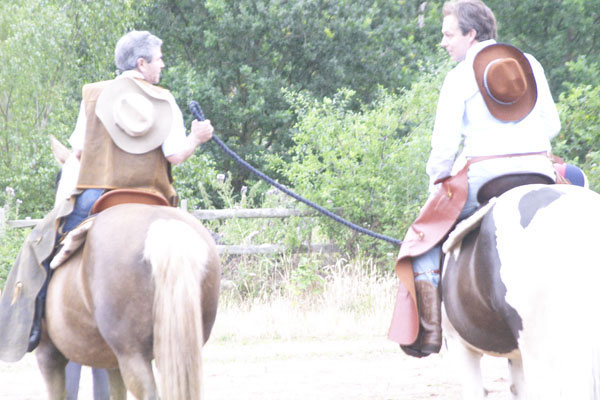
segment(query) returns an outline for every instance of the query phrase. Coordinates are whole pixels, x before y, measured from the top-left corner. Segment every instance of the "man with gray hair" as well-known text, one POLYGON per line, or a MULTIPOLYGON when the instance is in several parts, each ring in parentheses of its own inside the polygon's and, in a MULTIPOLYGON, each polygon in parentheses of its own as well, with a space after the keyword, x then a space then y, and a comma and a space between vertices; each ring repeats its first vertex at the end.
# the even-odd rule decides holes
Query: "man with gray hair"
POLYGON ((543 177, 548 182, 555 182, 555 172, 548 156, 551 149, 550 141, 560 131, 560 120, 542 67, 536 59, 511 45, 496 43, 497 33, 496 20, 492 11, 481 0, 452 0, 443 5, 442 39, 440 45, 447 51, 451 60, 459 63, 447 74, 440 92, 431 144, 432 148, 426 169, 429 179, 429 198, 417 219, 407 233, 396 262, 396 270, 400 281, 400 285, 389 338, 399 343, 407 354, 420 357, 439 352, 442 343, 441 320, 441 292, 440 287, 441 241, 456 221, 469 216, 478 208, 477 191, 487 182, 500 175, 533 173, 543 177))
POLYGON ((44 312, 47 286, 51 273, 49 266, 57 237, 68 232, 89 216, 93 206, 103 193, 116 189, 129 189, 149 198, 156 204, 176 206, 177 196, 172 183, 171 167, 188 159, 199 145, 212 138, 213 128, 209 120, 191 122, 191 132, 187 137, 182 113, 173 96, 168 90, 158 86, 164 65, 161 48, 162 40, 146 31, 130 31, 119 40, 115 49, 115 61, 119 74, 115 79, 87 84, 83 87, 81 104, 76 126, 69 140, 75 155, 81 160, 76 192, 68 199, 58 204, 32 232, 26 241, 9 275, 4 293, 0 299, 0 360, 13 361, 20 359, 26 351, 31 351, 38 345, 41 335, 41 322, 44 312), (29 341, 25 336, 29 332, 29 341))

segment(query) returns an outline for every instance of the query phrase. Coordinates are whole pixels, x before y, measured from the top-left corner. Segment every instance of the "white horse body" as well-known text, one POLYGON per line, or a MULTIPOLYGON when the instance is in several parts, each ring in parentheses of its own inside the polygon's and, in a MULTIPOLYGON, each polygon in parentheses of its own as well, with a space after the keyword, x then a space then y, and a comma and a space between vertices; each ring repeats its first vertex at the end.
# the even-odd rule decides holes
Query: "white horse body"
MULTIPOLYGON (((484 353, 508 358, 511 372, 511 390, 513 399, 600 399, 600 314, 597 309, 600 304, 600 260, 598 256, 598 238, 594 233, 600 225, 600 195, 577 186, 555 185, 549 187, 555 197, 536 210, 528 209, 524 198, 539 186, 530 185, 511 190, 498 199, 490 214, 496 228, 495 236, 497 252, 500 262, 500 275, 506 289, 505 301, 518 313, 523 325, 518 334, 518 348, 508 354, 489 353, 475 347, 462 338, 444 310, 444 329, 449 341, 449 350, 457 356, 464 373, 464 399, 482 399, 484 395, 478 361, 484 353)), ((446 263, 456 254, 448 253, 446 263)))

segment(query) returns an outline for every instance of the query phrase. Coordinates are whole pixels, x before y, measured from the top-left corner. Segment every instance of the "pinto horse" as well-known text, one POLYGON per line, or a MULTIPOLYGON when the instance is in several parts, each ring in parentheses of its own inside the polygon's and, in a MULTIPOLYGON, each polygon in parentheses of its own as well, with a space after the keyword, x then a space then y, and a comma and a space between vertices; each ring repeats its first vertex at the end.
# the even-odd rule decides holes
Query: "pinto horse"
MULTIPOLYGON (((120 204, 104 210, 96 216, 84 246, 54 272, 48 288, 45 319, 42 338, 36 353, 38 363, 47 385, 50 399, 62 399, 65 395, 65 366, 69 360, 108 371, 112 399, 126 399, 128 391, 138 399, 199 399, 202 393, 202 376, 201 349, 209 336, 216 316, 220 277, 220 263, 215 243, 210 234, 196 218, 177 208, 139 204, 120 204), (160 379, 156 385, 152 364, 154 358, 160 379)), ((72 155, 64 164, 57 197, 68 196, 77 175, 78 162, 72 155)))
POLYGON ((443 324, 449 350, 462 370, 464 399, 484 399, 484 392, 479 362, 483 354, 508 358, 512 399, 600 399, 600 289, 600 260, 598 256, 598 229, 600 225, 600 195, 578 186, 564 185, 525 185, 508 191, 489 204, 488 211, 472 217, 480 222, 471 230, 459 226, 444 245, 446 254, 443 271, 443 324))

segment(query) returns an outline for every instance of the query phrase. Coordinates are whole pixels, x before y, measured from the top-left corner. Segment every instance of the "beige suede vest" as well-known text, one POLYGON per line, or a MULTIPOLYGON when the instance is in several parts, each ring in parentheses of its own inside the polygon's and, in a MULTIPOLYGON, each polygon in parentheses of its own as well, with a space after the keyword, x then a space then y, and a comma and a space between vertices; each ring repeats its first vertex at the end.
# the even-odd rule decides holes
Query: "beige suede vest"
MULTIPOLYGON (((96 102, 101 92, 112 81, 101 81, 83 86, 83 98, 87 122, 84 146, 81 158, 81 167, 78 179, 77 189, 96 188, 110 189, 125 188, 141 189, 162 194, 173 206, 177 205, 177 195, 172 184, 171 165, 164 156, 160 147, 143 154, 132 154, 124 151, 115 144, 95 112, 96 102)), ((166 90, 155 86, 156 90, 166 90)))

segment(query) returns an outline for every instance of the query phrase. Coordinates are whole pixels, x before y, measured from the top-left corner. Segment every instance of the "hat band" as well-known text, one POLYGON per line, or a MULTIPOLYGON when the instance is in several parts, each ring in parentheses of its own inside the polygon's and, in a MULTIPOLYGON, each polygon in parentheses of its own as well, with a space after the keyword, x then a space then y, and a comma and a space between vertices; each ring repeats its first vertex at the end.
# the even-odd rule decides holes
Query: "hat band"
POLYGON ((483 84, 486 91, 489 97, 496 102, 502 105, 511 105, 516 103, 518 99, 514 101, 510 102, 505 102, 498 99, 492 94, 488 86, 487 79, 488 72, 490 68, 490 66, 497 62, 501 61, 501 59, 496 59, 492 61, 486 66, 486 67, 484 71, 483 78, 483 84))

